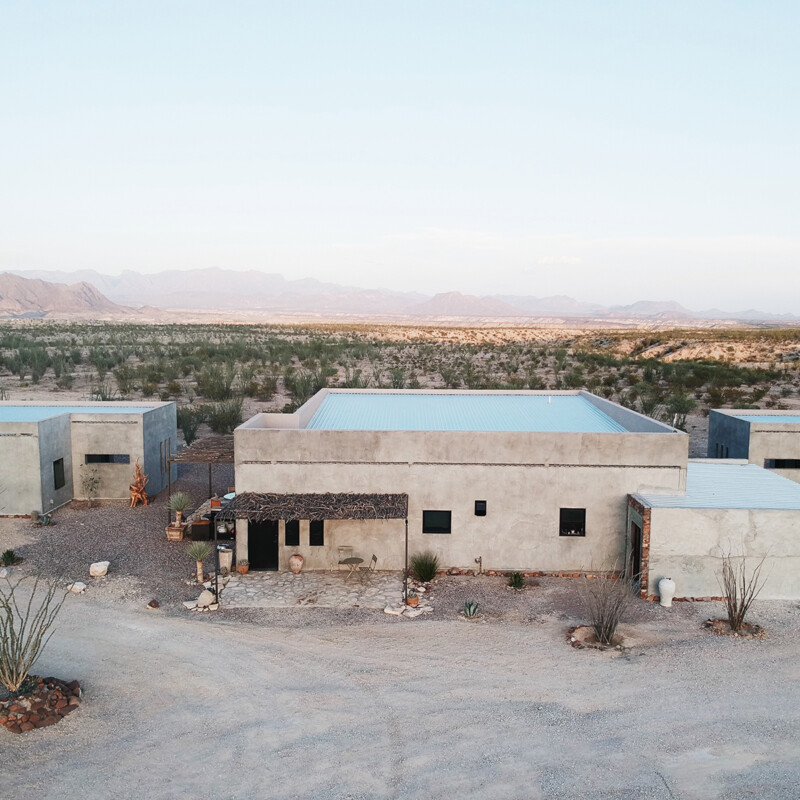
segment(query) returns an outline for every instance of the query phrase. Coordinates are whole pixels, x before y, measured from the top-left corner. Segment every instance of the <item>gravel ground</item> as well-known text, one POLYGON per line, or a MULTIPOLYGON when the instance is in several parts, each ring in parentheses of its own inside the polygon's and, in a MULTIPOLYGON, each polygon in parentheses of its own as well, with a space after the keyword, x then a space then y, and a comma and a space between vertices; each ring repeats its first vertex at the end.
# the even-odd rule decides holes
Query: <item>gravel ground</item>
MULTIPOLYGON (((91 585, 87 591, 102 598, 123 602, 146 602, 154 598, 170 609, 178 609, 182 600, 196 599, 198 589, 186 585, 184 581, 194 573, 194 563, 187 558, 185 544, 168 542, 165 535, 168 513, 166 509, 167 491, 151 499, 148 506, 131 509, 126 502, 104 502, 92 509, 63 508, 54 513, 54 525, 40 529, 23 519, 0 519, 0 550, 11 548, 26 560, 20 571, 29 572, 38 571, 47 576, 62 576, 68 582, 79 580, 91 585), (90 563, 104 560, 111 561, 108 577, 90 580, 88 570, 90 563)), ((173 491, 186 490, 197 506, 206 499, 208 492, 208 472, 205 466, 181 465, 177 482, 173 484, 173 491)), ((233 465, 214 466, 212 475, 214 491, 224 493, 233 482, 233 465)))
MULTIPOLYGON (((758 603, 753 618, 771 631, 764 641, 745 641, 705 634, 699 626, 709 606, 683 603, 671 612, 649 605, 635 627, 645 643, 628 653, 575 650, 564 641, 567 628, 576 622, 561 606, 563 587, 553 584, 513 596, 514 606, 538 608, 536 623, 399 620, 383 621, 383 614, 349 614, 358 624, 298 625, 299 615, 280 613, 282 624, 248 624, 212 614, 181 619, 88 595, 69 597, 54 637, 41 662, 40 672, 80 680, 86 693, 81 709, 56 726, 20 736, 0 731, 0 784, 4 800, 67 800, 90 797, 170 798, 196 795, 232 798, 469 798, 646 799, 707 798, 777 800, 797 799, 800 785, 798 603, 758 603)), ((457 578, 441 582, 440 598, 483 586, 488 607, 493 580, 457 578)))

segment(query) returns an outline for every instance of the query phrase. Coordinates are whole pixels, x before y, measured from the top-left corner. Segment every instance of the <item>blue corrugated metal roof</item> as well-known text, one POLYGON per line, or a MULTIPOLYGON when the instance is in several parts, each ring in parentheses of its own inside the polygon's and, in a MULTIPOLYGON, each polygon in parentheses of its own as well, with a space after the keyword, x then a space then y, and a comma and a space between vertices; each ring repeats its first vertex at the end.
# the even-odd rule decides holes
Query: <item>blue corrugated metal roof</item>
POLYGON ((427 394, 359 393, 335 392, 327 395, 307 426, 312 429, 338 430, 474 431, 611 433, 626 432, 624 428, 583 397, 576 395, 523 395, 483 393, 479 394, 427 394))
POLYGON ((0 422, 36 422, 65 414, 133 414, 142 413, 151 409, 151 406, 131 407, 108 406, 104 407, 94 406, 53 406, 18 405, 14 406, 0 406, 0 422))
POLYGON ((800 424, 800 415, 755 415, 737 415, 734 417, 753 423, 784 424, 800 424))
POLYGON ((652 494, 642 495, 647 504, 655 508, 763 509, 800 509, 800 484, 753 464, 733 464, 721 459, 715 462, 688 462, 686 495, 674 495, 664 496, 652 494))

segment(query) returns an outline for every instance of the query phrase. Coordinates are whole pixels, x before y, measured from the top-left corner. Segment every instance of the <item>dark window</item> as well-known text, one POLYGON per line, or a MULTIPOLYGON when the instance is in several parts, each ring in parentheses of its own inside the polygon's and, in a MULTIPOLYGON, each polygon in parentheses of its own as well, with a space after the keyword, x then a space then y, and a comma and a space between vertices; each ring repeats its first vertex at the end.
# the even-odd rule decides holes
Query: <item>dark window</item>
POLYGON ((285 523, 285 546, 296 547, 300 546, 299 524, 299 520, 287 520, 285 523))
POLYGON ((309 542, 310 546, 324 546, 324 521, 320 520, 311 520, 310 525, 309 542))
POLYGON ((130 455, 126 454, 85 454, 85 464, 101 464, 105 463, 114 464, 130 464, 130 455))
POLYGON ((768 469, 800 469, 800 459, 765 459, 764 467, 768 469))
POLYGON ((559 536, 572 536, 585 537, 586 533, 585 529, 586 525, 586 510, 582 508, 560 508, 559 536))
POLYGON ((447 534, 451 533, 451 511, 437 510, 423 510, 423 533, 434 534, 447 534))
POLYGON ((475 503, 475 512, 474 512, 476 516, 486 516, 487 510, 487 505, 486 501, 476 500, 475 503))
POLYGON ((60 458, 53 462, 54 488, 55 490, 59 490, 65 486, 64 458, 60 458))

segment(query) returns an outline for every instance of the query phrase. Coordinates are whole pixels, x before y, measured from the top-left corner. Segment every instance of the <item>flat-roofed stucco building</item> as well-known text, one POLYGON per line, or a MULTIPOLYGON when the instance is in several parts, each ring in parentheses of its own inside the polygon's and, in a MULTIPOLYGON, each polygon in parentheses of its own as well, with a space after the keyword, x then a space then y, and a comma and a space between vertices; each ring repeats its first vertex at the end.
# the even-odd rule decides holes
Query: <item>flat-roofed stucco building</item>
POLYGON ((174 402, 143 403, 129 402, 90 402, 79 404, 45 404, 0 402, 0 514, 12 515, 49 512, 75 499, 85 499, 82 477, 88 469, 98 477, 96 499, 120 499, 128 497, 137 458, 149 480, 147 492, 155 495, 167 486, 170 454, 177 442, 176 407, 174 402))
POLYGON ((231 513, 237 517, 237 559, 249 558, 252 568, 286 569, 290 554, 301 553, 308 569, 326 569, 337 563, 345 547, 366 560, 376 554, 379 570, 404 568, 404 517, 408 520, 409 552, 432 550, 444 566, 474 567, 479 557, 485 569, 556 572, 622 567, 626 556, 627 496, 635 492, 672 495, 685 492, 689 436, 666 425, 585 392, 458 392, 322 390, 293 414, 259 414, 235 430, 236 500, 231 513), (328 518, 318 495, 327 494, 338 501, 328 518), (350 519, 367 502, 366 518, 350 519), (281 508, 292 508, 297 519, 287 519, 281 508))
POLYGON ((743 459, 795 481, 800 482, 800 412, 783 410, 779 411, 767 410, 760 411, 737 409, 729 410, 710 410, 707 458, 719 458, 743 459))

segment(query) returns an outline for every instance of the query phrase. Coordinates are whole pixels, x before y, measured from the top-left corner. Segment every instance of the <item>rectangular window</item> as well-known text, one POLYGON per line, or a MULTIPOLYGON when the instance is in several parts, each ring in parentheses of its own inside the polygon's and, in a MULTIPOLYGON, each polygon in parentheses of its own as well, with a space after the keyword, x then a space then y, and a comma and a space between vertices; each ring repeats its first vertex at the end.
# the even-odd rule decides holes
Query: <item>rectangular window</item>
POLYGON ((486 516, 487 510, 487 505, 486 501, 476 500, 475 503, 475 510, 474 512, 476 516, 486 516))
POLYGON ((300 545, 299 526, 299 520, 287 520, 285 523, 285 545, 289 547, 297 547, 300 545))
POLYGON ((59 490, 65 486, 64 458, 60 458, 53 462, 54 489, 59 490))
POLYGON ((310 520, 309 545, 312 546, 324 546, 324 521, 320 520, 310 520))
POLYGON ((85 464, 130 464, 130 455, 126 454, 85 454, 85 464))
POLYGON ((439 510, 423 510, 423 533, 430 534, 451 534, 451 511, 439 510))
POLYGON ((559 536, 581 537, 585 537, 586 533, 586 510, 582 508, 560 508, 559 536))
POLYGON ((800 459, 765 459, 764 466, 767 469, 800 469, 800 459))

